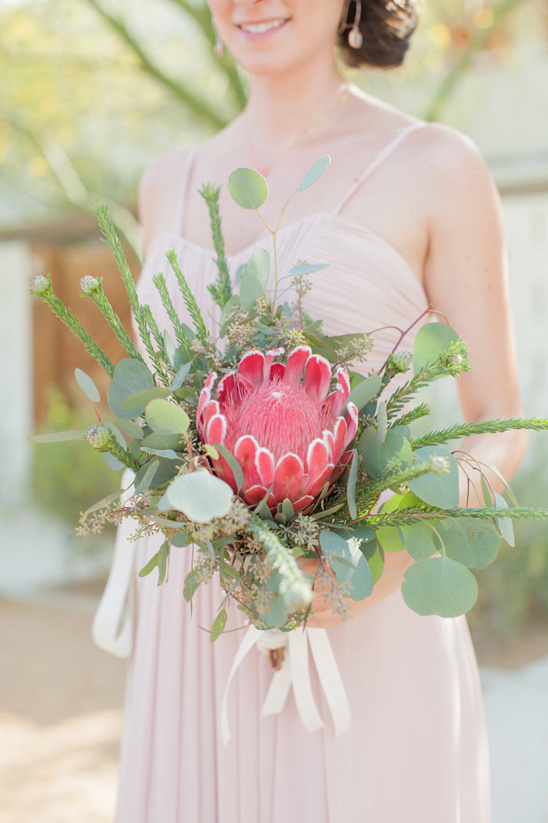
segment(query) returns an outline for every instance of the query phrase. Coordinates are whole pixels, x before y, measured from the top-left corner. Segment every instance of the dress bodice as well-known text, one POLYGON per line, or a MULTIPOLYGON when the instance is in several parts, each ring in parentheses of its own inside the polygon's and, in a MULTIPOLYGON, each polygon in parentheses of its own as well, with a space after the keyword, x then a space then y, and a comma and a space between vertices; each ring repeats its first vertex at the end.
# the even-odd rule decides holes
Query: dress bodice
MULTIPOLYGON (((375 347, 367 363, 367 370, 378 368, 398 339, 400 331, 408 328, 428 309, 428 300, 420 283, 406 260, 395 247, 379 234, 339 214, 340 208, 353 192, 418 124, 414 124, 399 133, 364 172, 334 211, 314 213, 279 229, 277 241, 278 277, 285 276, 296 262, 304 260, 312 264, 329 264, 326 268, 311 275, 313 287, 302 302, 306 311, 313 319, 322 319, 324 334, 337 334, 374 332, 375 347)), ((151 279, 156 272, 163 272, 175 306, 183 322, 191 323, 165 254, 168 249, 174 249, 183 272, 202 310, 206 322, 213 333, 219 317, 219 309, 211 298, 208 287, 218 275, 213 251, 185 239, 175 228, 158 234, 152 243, 140 279, 138 289, 142 301, 150 304, 160 328, 170 330, 170 323, 151 279)), ((227 258, 233 280, 238 270, 258 248, 272 252, 270 238, 262 238, 227 258)), ((414 326, 401 345, 409 349, 418 326, 414 326)), ((183 183, 182 196, 184 203, 185 187, 183 183)), ((181 225, 181 212, 176 225, 181 225)))

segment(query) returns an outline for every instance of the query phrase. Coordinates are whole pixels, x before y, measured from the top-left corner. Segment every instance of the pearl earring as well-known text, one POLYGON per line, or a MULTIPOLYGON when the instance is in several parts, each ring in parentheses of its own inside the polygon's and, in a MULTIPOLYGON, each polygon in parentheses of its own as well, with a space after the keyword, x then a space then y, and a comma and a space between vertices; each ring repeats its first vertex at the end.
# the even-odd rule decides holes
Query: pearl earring
POLYGON ((348 44, 353 49, 360 49, 363 43, 363 36, 359 28, 361 17, 362 8, 361 7, 361 0, 356 0, 356 7, 354 21, 348 36, 348 44))

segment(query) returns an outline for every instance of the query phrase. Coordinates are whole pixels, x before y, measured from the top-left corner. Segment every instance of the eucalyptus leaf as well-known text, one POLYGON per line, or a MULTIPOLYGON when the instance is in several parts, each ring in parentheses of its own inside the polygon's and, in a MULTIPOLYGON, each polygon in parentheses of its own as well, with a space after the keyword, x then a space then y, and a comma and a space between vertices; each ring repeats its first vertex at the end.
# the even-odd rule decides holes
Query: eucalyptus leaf
POLYGON ((56 443, 75 440, 81 440, 84 436, 84 432, 76 430, 64 430, 66 431, 51 432, 33 435, 28 438, 29 442, 40 443, 56 443))
POLYGON ((455 331, 447 324, 438 322, 431 322, 424 325, 419 330, 415 338, 413 353, 413 366, 415 374, 424 369, 436 361, 441 353, 449 346, 456 342, 459 338, 455 331))
POLYGON ((353 402, 357 407, 359 411, 372 400, 377 396, 381 388, 382 379, 380 375, 374 375, 361 381, 352 390, 348 398, 348 402, 353 402))
POLYGON ((448 472, 429 472, 408 482, 409 489, 426 503, 432 506, 445 509, 455 508, 459 502, 459 474, 457 461, 451 453, 442 447, 438 446, 427 446, 413 452, 414 459, 420 463, 427 463, 432 457, 441 457, 445 459, 449 468, 448 472))
POLYGON ((191 520, 202 523, 210 522, 214 517, 222 517, 228 514, 232 503, 233 495, 232 489, 225 482, 214 476, 204 469, 177 477, 166 490, 166 496, 172 508, 182 512, 191 520))
POLYGON ((315 183, 324 174, 330 163, 330 159, 329 155, 324 155, 312 165, 306 173, 297 190, 301 192, 305 190, 315 183))
POLYGON ((77 383, 81 389, 91 402, 96 403, 100 403, 100 394, 98 389, 92 378, 79 368, 76 368, 74 372, 77 383))
MULTIPOLYGON (((515 547, 515 539, 513 522, 511 518, 502 517, 497 519, 497 523, 501 536, 511 547, 515 547)), ((508 508, 508 504, 504 497, 498 493, 494 493, 495 499, 495 505, 500 508, 508 508)))
POLYGON ((350 534, 354 539, 362 541, 362 544, 368 542, 374 541, 376 538, 376 533, 374 529, 367 525, 359 523, 350 527, 350 534))
POLYGON ((422 561, 427 559, 438 552, 441 547, 441 543, 434 529, 420 520, 410 525, 403 525, 397 526, 401 541, 409 554, 417 561, 422 561))
POLYGON ((347 500, 350 515, 352 519, 357 519, 356 492, 356 486, 358 473, 359 459, 358 451, 354 451, 349 472, 347 486, 347 500))
POLYGON ((167 565, 169 557, 169 544, 166 540, 162 545, 158 553, 158 577, 157 586, 161 585, 165 581, 167 572, 167 565))
POLYGON ((152 400, 158 398, 165 398, 171 396, 171 391, 169 388, 161 387, 155 387, 139 391, 127 397, 119 403, 121 409, 128 410, 148 404, 152 400))
POLYGON ((351 553, 346 540, 338 533, 324 528, 320 533, 319 538, 321 549, 329 563, 333 557, 339 557, 347 560, 351 559, 351 553))
POLYGON ((183 596, 186 601, 190 602, 201 582, 203 578, 199 569, 195 567, 186 575, 183 587, 183 596))
POLYGON ((183 409, 175 404, 163 399, 154 399, 147 404, 145 411, 145 416, 148 424, 157 434, 184 434, 187 430, 190 424, 189 417, 183 409))
POLYGON ((149 574, 157 567, 160 553, 158 550, 147 562, 140 570, 138 574, 140 577, 144 577, 149 574))
POLYGON ((439 557, 416 563, 407 570, 402 586, 402 594, 405 601, 412 610, 421 615, 438 615, 444 617, 456 617, 470 610, 477 600, 478 586, 475 577, 465 566, 447 557, 439 557))
POLYGON ((167 459, 172 460, 181 460, 181 454, 176 452, 171 449, 154 449, 145 447, 141 447, 141 451, 146 453, 167 459))
POLYGON ((436 527, 444 543, 447 556, 468 567, 483 568, 487 566, 495 560, 499 550, 500 538, 493 523, 489 521, 476 518, 454 517, 441 519, 436 527))
POLYGON ((377 432, 371 427, 367 427, 362 433, 358 442, 358 451, 363 459, 363 466, 370 477, 378 478, 385 472, 390 462, 398 460, 403 470, 411 464, 412 451, 410 443, 399 433, 390 428, 386 433, 384 443, 382 443, 377 432))
POLYGON ((216 443, 214 447, 220 455, 221 454, 228 464, 233 474, 236 485, 236 491, 239 492, 243 485, 244 479, 242 468, 236 458, 224 445, 216 443))
POLYGON ((329 264, 310 264, 305 262, 303 263, 299 263, 295 265, 290 269, 290 273, 294 276, 299 276, 311 274, 329 267, 329 264))
POLYGON ((117 471, 127 467, 113 455, 107 452, 103 452, 101 455, 104 460, 107 464, 112 470, 117 471))
POLYGON ((373 574, 367 559, 358 551, 359 556, 356 558, 353 557, 351 562, 341 562, 339 558, 334 558, 331 562, 332 569, 335 574, 338 583, 345 586, 348 592, 348 598, 355 600, 363 600, 372 593, 374 584, 373 574))
POLYGON ((136 474, 134 483, 135 493, 140 493, 150 488, 156 472, 159 466, 159 461, 153 459, 152 461, 143 465, 136 474))
POLYGON ((215 642, 223 632, 226 625, 227 619, 227 613, 225 608, 222 608, 216 616, 210 631, 210 641, 215 642))
POLYGON ((152 432, 141 441, 141 446, 143 450, 150 449, 157 449, 161 450, 166 449, 172 449, 177 451, 181 445, 182 438, 180 434, 163 434, 156 432, 152 432))
POLYGON ((146 403, 141 404, 132 409, 120 409, 120 403, 131 395, 154 386, 154 380, 153 376, 145 364, 138 360, 131 358, 127 358, 120 361, 115 367, 107 394, 108 403, 114 415, 119 418, 134 419, 144 410, 146 403))
POLYGON ((171 389, 174 392, 178 390, 182 385, 189 373, 192 366, 192 362, 185 362, 179 369, 172 382, 171 389))
POLYGON ((248 168, 239 168, 231 173, 228 180, 228 190, 233 200, 242 208, 254 210, 258 209, 266 200, 268 196, 268 184, 264 177, 255 170, 248 168))
POLYGON ((398 530, 395 526, 382 526, 376 531, 377 541, 382 547, 384 551, 392 553, 402 551, 406 548, 405 547, 401 540, 398 530))
MULTIPOLYGON (((366 557, 372 573, 373 581, 375 583, 381 578, 384 568, 384 552, 381 546, 376 542, 373 544, 375 551, 371 553, 371 556, 366 557)), ((372 544, 364 544, 368 546, 372 544)))
POLYGON ((180 531, 171 537, 171 546, 178 548, 184 548, 188 546, 189 542, 188 533, 185 531, 180 531))
POLYGON ((141 440, 144 434, 143 429, 139 424, 132 421, 133 420, 117 418, 116 424, 121 430, 125 434, 129 437, 136 440, 141 440))
POLYGON ((248 312, 252 309, 257 299, 265 298, 267 285, 270 274, 270 255, 263 249, 259 249, 252 256, 242 274, 241 279, 240 293, 241 305, 244 310, 248 312))
POLYGON ((387 432, 387 418, 386 403, 383 401, 379 401, 377 409, 377 418, 378 434, 380 442, 384 445, 385 441, 387 432))

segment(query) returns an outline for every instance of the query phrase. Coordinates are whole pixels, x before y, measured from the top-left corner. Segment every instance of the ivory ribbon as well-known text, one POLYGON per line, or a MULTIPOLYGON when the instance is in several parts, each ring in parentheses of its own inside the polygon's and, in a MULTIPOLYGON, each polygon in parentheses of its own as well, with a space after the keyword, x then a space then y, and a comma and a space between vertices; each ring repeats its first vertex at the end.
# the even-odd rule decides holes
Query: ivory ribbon
MULTIPOLYGON (((136 554, 137 542, 128 539, 138 526, 138 521, 132 518, 124 518, 117 531, 112 565, 104 592, 93 621, 92 636, 97 646, 118 657, 126 658, 130 655, 133 644, 133 624, 131 604, 131 584, 136 554)), ((123 474, 121 483, 123 488, 129 491, 122 494, 121 501, 123 506, 131 493, 130 488, 134 478, 134 473, 127 469, 123 474)))
POLYGON ((228 717, 228 697, 230 686, 238 668, 249 651, 256 645, 260 648, 284 647, 284 660, 280 669, 275 671, 261 711, 262 716, 281 714, 292 686, 298 712, 306 730, 311 733, 323 727, 324 723, 320 715, 314 699, 310 679, 308 645, 310 647, 316 668, 334 723, 335 735, 339 736, 349 729, 351 720, 348 699, 326 630, 318 628, 299 629, 286 633, 278 632, 276 646, 263 636, 271 633, 260 631, 250 625, 237 651, 223 695, 221 707, 221 732, 223 743, 227 744, 231 738, 228 717))

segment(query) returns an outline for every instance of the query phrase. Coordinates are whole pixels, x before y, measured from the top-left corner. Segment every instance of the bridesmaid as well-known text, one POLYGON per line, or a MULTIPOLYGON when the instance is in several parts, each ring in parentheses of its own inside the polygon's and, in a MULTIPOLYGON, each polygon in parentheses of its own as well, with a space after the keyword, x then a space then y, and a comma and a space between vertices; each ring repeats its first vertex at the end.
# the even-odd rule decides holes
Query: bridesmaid
MULTIPOLYGON (((253 165, 267 176, 271 193, 262 213, 271 224, 305 169, 326 152, 333 166, 320 182, 291 202, 280 237, 280 266, 288 267, 301 257, 332 264, 315 282, 307 307, 314 316, 323 318, 328 332, 365 331, 388 325, 407 326, 431 303, 468 343, 473 370, 459 378, 460 401, 465 420, 520 415, 498 196, 481 157, 467 138, 441 125, 422 123, 345 83, 334 56, 337 45, 347 64, 389 67, 401 63, 416 21, 413 0, 208 0, 220 41, 250 75, 249 101, 243 114, 216 136, 191 151, 177 149, 162 158, 144 175, 140 189, 140 211, 148 255, 140 282, 141 297, 151 302, 160 322, 168 326, 152 286, 152 274, 163 269, 169 275, 163 252, 173 246, 206 315, 216 316, 206 285, 215 277, 207 217, 197 190, 204 181, 224 184, 233 168, 253 165)), ((352 711, 352 730, 336 739, 320 697, 325 726, 312 735, 304 730, 291 698, 280 716, 260 718, 260 709, 272 673, 256 649, 238 670, 230 712, 233 738, 224 748, 218 734, 220 700, 240 638, 233 632, 212 645, 199 627, 211 625, 221 595, 212 584, 199 594, 192 619, 180 592, 191 552, 174 554, 169 583, 158 589, 150 578, 138 581, 134 652, 129 680, 118 823, 380 823, 489 823, 487 759, 479 679, 465 619, 422 618, 408 611, 398 591, 410 558, 403 553, 388 556, 385 571, 372 596, 353 608, 362 612, 343 625, 321 597, 315 597, 313 626, 327 627, 352 711)), ((267 240, 257 216, 233 207, 224 188, 220 202, 232 272, 267 240)), ((521 431, 468 439, 465 449, 511 478, 526 446, 521 431)), ((368 368, 380 365, 394 341, 380 336, 368 368)), ((152 541, 142 549, 142 560, 156 550, 152 541)))

